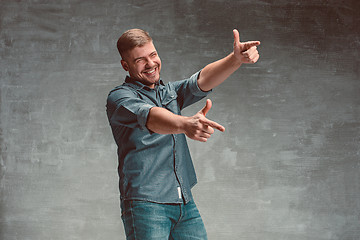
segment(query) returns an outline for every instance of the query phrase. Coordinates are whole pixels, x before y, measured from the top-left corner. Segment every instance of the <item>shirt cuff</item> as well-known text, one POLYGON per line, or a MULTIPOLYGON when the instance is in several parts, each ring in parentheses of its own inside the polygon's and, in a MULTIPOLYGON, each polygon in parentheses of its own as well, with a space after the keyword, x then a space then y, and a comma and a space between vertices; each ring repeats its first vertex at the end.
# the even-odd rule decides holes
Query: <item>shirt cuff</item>
POLYGON ((201 90, 198 84, 198 80, 201 70, 197 72, 190 77, 190 87, 191 91, 194 96, 198 96, 202 97, 206 96, 213 91, 212 90, 206 91, 201 90))
POLYGON ((137 116, 139 125, 142 130, 146 130, 150 132, 150 131, 146 126, 148 116, 151 108, 155 106, 148 104, 144 104, 144 105, 140 107, 139 112, 137 116))

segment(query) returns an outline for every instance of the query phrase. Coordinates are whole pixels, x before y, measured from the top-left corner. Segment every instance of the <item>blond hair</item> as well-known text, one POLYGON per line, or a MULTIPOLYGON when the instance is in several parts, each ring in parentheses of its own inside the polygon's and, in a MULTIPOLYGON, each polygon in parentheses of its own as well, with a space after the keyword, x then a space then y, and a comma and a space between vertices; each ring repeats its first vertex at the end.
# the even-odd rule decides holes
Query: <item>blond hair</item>
POLYGON ((122 58, 124 58, 124 54, 128 51, 133 49, 136 47, 140 47, 146 44, 147 43, 152 41, 152 39, 149 34, 149 33, 141 29, 130 29, 123 33, 117 42, 117 46, 119 53, 122 58))

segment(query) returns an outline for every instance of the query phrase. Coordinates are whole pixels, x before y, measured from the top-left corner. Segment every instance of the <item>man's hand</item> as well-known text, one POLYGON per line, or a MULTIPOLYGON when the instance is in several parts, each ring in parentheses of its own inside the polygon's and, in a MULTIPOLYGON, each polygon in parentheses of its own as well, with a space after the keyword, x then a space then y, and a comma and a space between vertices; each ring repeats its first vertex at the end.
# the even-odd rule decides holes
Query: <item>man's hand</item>
POLYGON ((240 38, 238 30, 234 29, 233 31, 234 37, 234 56, 242 63, 255 63, 259 59, 259 55, 256 46, 260 45, 260 41, 250 41, 242 43, 240 42, 240 38))
POLYGON ((191 117, 187 117, 187 123, 185 126, 185 134, 190 138, 197 141, 206 142, 209 137, 214 133, 214 128, 220 130, 218 131, 224 132, 225 128, 219 124, 206 118, 206 115, 211 108, 212 107, 212 103, 210 99, 208 99, 204 108, 199 111, 198 113, 191 117))
POLYGON ((224 81, 232 74, 244 63, 253 63, 257 62, 259 58, 259 54, 257 50, 257 46, 261 43, 258 41, 252 41, 241 43, 239 33, 236 29, 233 30, 234 38, 234 43, 233 52, 227 56, 219 60, 209 64, 204 67, 200 73, 198 80, 198 84, 200 88, 204 91, 208 91, 218 86, 224 81))

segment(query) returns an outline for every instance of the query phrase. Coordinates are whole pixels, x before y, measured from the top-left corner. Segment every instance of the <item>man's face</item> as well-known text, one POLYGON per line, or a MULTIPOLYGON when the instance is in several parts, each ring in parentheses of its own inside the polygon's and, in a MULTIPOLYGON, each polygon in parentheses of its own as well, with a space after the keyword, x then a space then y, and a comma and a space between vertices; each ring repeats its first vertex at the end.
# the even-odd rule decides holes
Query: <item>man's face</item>
POLYGON ((130 76, 131 77, 140 81, 144 84, 152 88, 155 88, 155 83, 159 81, 160 77, 161 61, 154 46, 152 41, 147 43, 141 47, 136 47, 126 53, 123 60, 120 61, 125 71, 128 71, 130 76))

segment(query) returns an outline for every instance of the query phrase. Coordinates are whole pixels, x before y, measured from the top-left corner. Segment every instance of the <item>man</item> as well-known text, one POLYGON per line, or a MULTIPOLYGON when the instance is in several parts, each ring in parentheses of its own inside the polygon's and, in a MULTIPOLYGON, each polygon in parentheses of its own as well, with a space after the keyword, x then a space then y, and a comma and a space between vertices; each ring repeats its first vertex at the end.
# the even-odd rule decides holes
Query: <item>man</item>
POLYGON ((147 32, 139 29, 132 29, 125 32, 119 39, 117 43, 123 69, 129 73, 123 84, 110 91, 107 101, 107 114, 118 149, 118 156, 119 164, 118 169, 122 216, 127 239, 139 239, 143 240, 160 239, 207 239, 206 231, 198 210, 193 200, 191 189, 197 182, 185 135, 192 139, 204 142, 214 133, 215 129, 223 132, 225 128, 219 124, 206 118, 206 114, 212 106, 211 100, 207 100, 205 107, 192 117, 181 116, 181 110, 205 97, 212 89, 220 84, 244 63, 254 63, 260 58, 256 47, 261 42, 255 41, 241 43, 238 31, 233 29, 234 39, 233 52, 224 58, 208 65, 187 79, 166 84, 160 79, 161 61, 151 38, 147 32))

